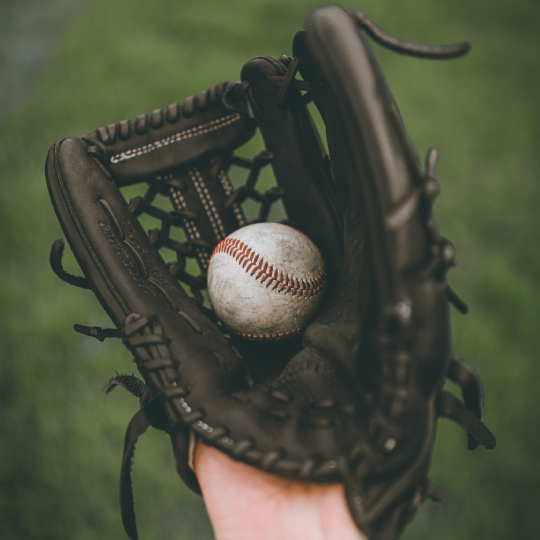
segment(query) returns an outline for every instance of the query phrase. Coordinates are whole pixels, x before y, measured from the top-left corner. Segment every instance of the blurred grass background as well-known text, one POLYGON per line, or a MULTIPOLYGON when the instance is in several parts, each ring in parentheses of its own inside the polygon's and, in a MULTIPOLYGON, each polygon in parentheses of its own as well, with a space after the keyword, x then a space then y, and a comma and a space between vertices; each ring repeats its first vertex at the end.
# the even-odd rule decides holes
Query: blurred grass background
MULTIPOLYGON (((81 136, 97 127, 177 102, 223 80, 237 80, 243 63, 253 56, 290 54, 292 38, 311 10, 324 4, 310 0, 153 0, 1 0, 0 7, 0 144, 0 247, 1 251, 0 324, 2 328, 0 374, 0 536, 5 540, 99 540, 125 537, 120 521, 117 488, 125 427, 138 406, 136 400, 120 389, 105 397, 99 390, 115 372, 132 373, 129 353, 116 341, 100 343, 72 332, 72 324, 109 325, 92 293, 70 287, 55 277, 47 264, 51 242, 62 235, 46 191, 43 169, 48 146, 66 136, 81 136)), ((473 51, 462 60, 435 62, 401 57, 373 45, 422 160, 430 145, 438 148, 441 195, 435 206, 439 229, 456 244, 459 266, 449 274, 449 281, 472 308, 466 318, 453 312, 454 351, 479 371, 485 387, 486 421, 499 440, 496 450, 467 452, 465 434, 451 422, 440 421, 430 479, 447 490, 441 504, 426 503, 403 539, 537 539, 540 528, 539 406, 540 294, 538 117, 540 88, 538 29, 539 5, 533 0, 512 3, 500 0, 419 0, 404 2, 385 0, 350 0, 344 7, 362 10, 390 33, 412 41, 440 44, 471 40, 473 51)), ((141 539, 211 540, 212 532, 202 501, 183 487, 177 477, 167 435, 153 430, 140 440, 134 470, 134 489, 141 539)), ((77 274, 76 265, 67 253, 66 268, 77 274)))

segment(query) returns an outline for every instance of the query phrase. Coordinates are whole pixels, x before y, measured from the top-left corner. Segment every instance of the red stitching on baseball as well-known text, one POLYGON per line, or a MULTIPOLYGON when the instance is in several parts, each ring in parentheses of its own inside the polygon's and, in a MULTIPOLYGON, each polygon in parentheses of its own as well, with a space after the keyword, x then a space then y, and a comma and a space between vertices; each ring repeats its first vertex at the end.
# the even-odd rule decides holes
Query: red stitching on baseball
MULTIPOLYGON (((226 238, 216 246, 211 256, 210 260, 218 253, 224 253, 234 258, 243 268, 246 272, 252 276, 256 273, 255 279, 259 280, 268 287, 275 283, 272 288, 279 293, 283 292, 297 298, 310 298, 320 293, 324 286, 326 278, 326 271, 324 262, 321 256, 321 271, 318 276, 301 281, 297 278, 288 275, 268 264, 263 257, 256 253, 243 242, 235 238, 226 238)), ((256 340, 275 339, 281 339, 290 335, 297 335, 288 333, 282 334, 271 334, 260 337, 249 334, 237 334, 248 339, 256 340), (282 336, 283 338, 273 336, 282 336)), ((290 332, 299 333, 303 329, 296 329, 290 332)))
POLYGON ((232 331, 236 335, 245 339, 253 341, 267 341, 280 340, 295 336, 299 334, 306 329, 304 327, 300 327, 283 333, 269 334, 248 334, 232 331))

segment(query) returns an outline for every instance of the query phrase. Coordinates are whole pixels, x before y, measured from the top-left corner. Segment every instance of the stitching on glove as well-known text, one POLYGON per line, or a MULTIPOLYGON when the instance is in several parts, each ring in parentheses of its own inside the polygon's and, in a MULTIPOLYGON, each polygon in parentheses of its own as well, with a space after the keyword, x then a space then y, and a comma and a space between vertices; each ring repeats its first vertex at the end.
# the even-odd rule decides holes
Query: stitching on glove
POLYGON ((222 240, 227 236, 223 224, 212 199, 205 184, 202 176, 197 168, 193 167, 188 169, 190 177, 195 187, 210 221, 218 242, 222 240))
MULTIPOLYGON (((156 386, 156 390, 165 401, 171 414, 178 417, 175 423, 189 426, 194 433, 229 454, 238 459, 253 451, 247 462, 256 463, 268 470, 278 470, 281 463, 285 459, 289 476, 291 472, 291 463, 296 470, 298 477, 304 480, 316 478, 322 479, 334 475, 337 465, 336 459, 325 460, 322 456, 311 457, 304 461, 288 459, 282 449, 265 451, 258 449, 255 440, 249 438, 235 439, 230 436, 228 428, 224 426, 212 427, 203 421, 205 414, 204 410, 195 410, 185 399, 192 389, 187 385, 178 383, 178 378, 172 380, 170 376, 175 376, 172 371, 173 363, 161 325, 154 316, 141 317, 137 314, 131 314, 126 319, 122 333, 125 345, 131 350, 140 369, 153 373, 151 378, 156 386)), ((293 398, 275 389, 270 395, 279 402, 290 402, 293 398)), ((276 414, 277 408, 270 413, 284 421, 289 415, 276 414)))
MULTIPOLYGON (((218 176, 227 197, 231 195, 233 189, 229 179, 227 175, 223 169, 221 169, 218 176)), ((240 227, 246 226, 247 222, 243 214, 241 207, 236 203, 232 203, 231 206, 240 227)))
POLYGON ((241 119, 241 116, 238 112, 213 121, 188 129, 147 145, 120 153, 110 158, 111 163, 116 164, 153 151, 165 146, 214 131, 225 127, 241 119))
POLYGON ((266 285, 267 288, 273 284, 272 289, 279 293, 284 292, 285 295, 298 298, 310 298, 319 294, 324 287, 326 276, 326 271, 324 263, 321 258, 322 266, 321 272, 314 278, 304 279, 300 280, 283 272, 273 265, 269 265, 267 261, 246 244, 238 239, 232 238, 226 238, 215 248, 210 260, 218 253, 223 252, 232 257, 255 279, 266 285))
MULTIPOLYGON (((200 240, 201 236, 196 226, 195 221, 184 217, 184 224, 190 240, 200 240)), ((171 186, 171 195, 178 210, 186 210, 188 207, 182 194, 171 186)), ((200 262, 205 270, 208 268, 209 260, 207 252, 201 248, 195 248, 200 262)))

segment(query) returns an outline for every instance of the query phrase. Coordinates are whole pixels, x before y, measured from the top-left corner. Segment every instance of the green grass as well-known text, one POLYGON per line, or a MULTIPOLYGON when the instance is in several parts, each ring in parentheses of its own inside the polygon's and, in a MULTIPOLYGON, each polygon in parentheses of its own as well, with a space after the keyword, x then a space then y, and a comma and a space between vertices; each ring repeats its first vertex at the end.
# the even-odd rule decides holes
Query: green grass
MULTIPOLYGON (((2 358, 0 365, 0 532, 5 540, 73 540, 125 538, 119 518, 117 488, 124 430, 138 403, 120 389, 105 397, 99 390, 115 372, 132 373, 129 353, 117 342, 96 343, 71 331, 73 323, 109 326, 93 294, 70 287, 56 278, 47 264, 51 242, 62 235, 46 192, 43 169, 48 147, 62 137, 81 136, 99 126, 163 107, 223 80, 237 80, 243 63, 253 56, 291 54, 292 37, 318 3, 306 0, 214 0, 186 1, 94 0, 76 13, 59 37, 48 64, 24 101, 1 127, 0 234, 2 358)), ((472 40, 473 50, 465 59, 436 63, 397 56, 373 45, 422 160, 430 145, 439 149, 441 196, 434 207, 441 232, 456 244, 459 266, 449 274, 449 281, 472 308, 467 318, 453 314, 454 351, 478 370, 485 384, 486 422, 499 439, 497 450, 467 452, 465 435, 454 425, 441 420, 433 457, 431 480, 447 490, 443 504, 427 503, 404 535, 404 539, 536 539, 540 525, 540 469, 537 452, 540 409, 537 394, 540 374, 538 324, 540 317, 539 183, 540 165, 537 153, 540 82, 536 36, 540 14, 534 2, 419 0, 415 2, 352 1, 345 6, 360 9, 394 35, 417 42, 444 43, 472 40)), ((152 429, 139 442, 134 471, 135 493, 141 539, 210 539, 211 531, 201 500, 184 488, 176 474, 167 436, 152 429)), ((68 271, 79 273, 70 254, 66 254, 68 271)))

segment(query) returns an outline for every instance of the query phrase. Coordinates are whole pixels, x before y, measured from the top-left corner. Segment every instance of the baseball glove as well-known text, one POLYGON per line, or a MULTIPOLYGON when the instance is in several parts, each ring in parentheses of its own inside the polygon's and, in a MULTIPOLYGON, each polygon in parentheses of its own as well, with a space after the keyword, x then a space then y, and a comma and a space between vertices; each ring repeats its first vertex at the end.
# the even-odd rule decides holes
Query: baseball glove
POLYGON ((244 65, 239 83, 223 82, 181 103, 103 127, 82 138, 63 139, 51 147, 46 166, 48 188, 60 223, 85 277, 70 276, 62 268, 63 241, 55 241, 51 254, 52 269, 66 282, 92 290, 117 328, 75 327, 78 331, 97 338, 120 337, 134 357, 144 382, 133 376, 117 376, 105 387, 123 386, 139 397, 141 406, 127 429, 121 476, 121 506, 125 529, 132 540, 137 537, 129 472, 136 440, 150 425, 170 433, 179 474, 190 488, 198 492, 197 478, 189 465, 190 443, 196 437, 232 457, 267 472, 307 482, 343 482, 350 511, 359 528, 372 540, 395 540, 426 498, 441 499, 441 490, 431 485, 427 476, 438 416, 450 418, 467 430, 470 450, 480 444, 493 449, 496 440, 483 423, 482 388, 478 374, 451 353, 449 301, 463 312, 467 307, 446 284, 445 271, 455 263, 453 246, 439 235, 430 209, 438 188, 434 176, 437 153, 430 149, 423 172, 394 102, 364 34, 400 53, 429 58, 451 58, 468 52, 469 44, 438 47, 407 43, 388 35, 360 13, 331 6, 315 11, 293 41, 293 57, 255 57, 244 65), (206 272, 214 247, 229 234, 248 223, 265 221, 275 201, 281 200, 289 223, 307 235, 320 249, 327 267, 326 294, 320 311, 301 336, 274 342, 251 342, 228 333, 205 299, 206 272), (233 153, 253 136, 258 127, 267 148, 251 160, 233 153), (306 105, 313 99, 327 128, 328 156, 306 105), (257 190, 258 172, 270 163, 278 186, 263 193, 257 190), (147 191, 127 204, 119 189, 138 183, 147 191), (464 403, 442 389, 447 377, 462 387, 464 403), (242 206, 248 199, 260 204, 258 217, 248 222, 242 206), (146 215, 162 222, 146 235, 139 220, 146 215), (248 170, 246 182, 239 187, 231 182, 242 168, 248 170))

